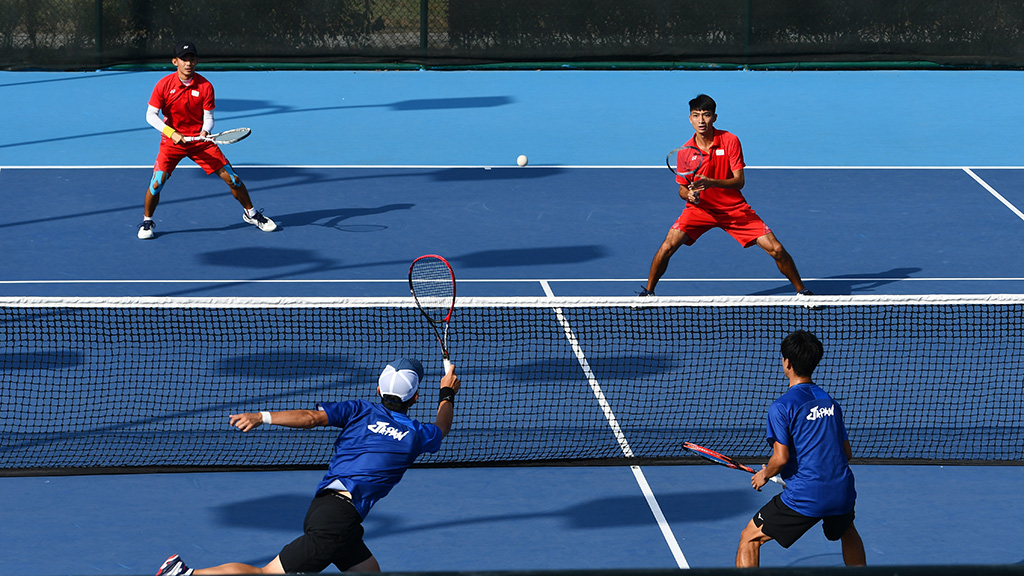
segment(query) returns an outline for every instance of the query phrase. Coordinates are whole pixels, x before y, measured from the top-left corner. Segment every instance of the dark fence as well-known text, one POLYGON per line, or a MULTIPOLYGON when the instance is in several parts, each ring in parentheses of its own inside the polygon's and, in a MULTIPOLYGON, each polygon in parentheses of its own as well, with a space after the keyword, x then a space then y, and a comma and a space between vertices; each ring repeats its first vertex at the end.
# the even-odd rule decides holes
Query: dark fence
POLYGON ((948 0, 760 0, 510 0, 191 0, 0 0, 0 68, 79 69, 166 62, 175 40, 189 38, 198 44, 204 62, 301 64, 404 63, 428 66, 544 62, 693 63, 748 65, 803 63, 825 67, 838 63, 944 65, 959 67, 1024 68, 1024 3, 1017 0, 988 0, 976 3, 948 0))

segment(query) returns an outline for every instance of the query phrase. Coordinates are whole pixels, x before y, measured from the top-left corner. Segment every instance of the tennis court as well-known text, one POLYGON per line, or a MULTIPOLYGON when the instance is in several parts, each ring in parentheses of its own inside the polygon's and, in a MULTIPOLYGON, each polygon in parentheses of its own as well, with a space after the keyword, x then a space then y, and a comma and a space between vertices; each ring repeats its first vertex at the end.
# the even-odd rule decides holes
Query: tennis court
MULTIPOLYGON (((158 138, 144 120, 144 101, 161 72, 0 73, 2 107, 21 111, 0 135, 0 189, 5 205, 2 296, 119 297, 405 297, 408 262, 423 253, 438 252, 453 261, 462 297, 631 296, 640 288, 654 252, 680 208, 663 155, 689 135, 684 101, 702 91, 719 100, 719 126, 740 136, 748 164, 746 196, 788 249, 815 293, 841 295, 1024 294, 1024 265, 1016 256, 1024 245, 1024 175, 1018 155, 1022 76, 1013 72, 582 72, 207 72, 218 88, 218 127, 250 126, 255 135, 224 150, 248 185, 255 204, 282 225, 280 231, 263 235, 244 223, 222 182, 190 167, 178 169, 164 191, 155 241, 141 242, 135 235, 158 138), (965 132, 984 127, 986 139, 964 147, 965 132), (530 156, 530 167, 514 167, 518 154, 530 156), (82 110, 57 118, 46 110, 82 110), (965 117, 965 103, 985 114, 965 117)), ((520 467, 415 469, 367 518, 367 542, 387 571, 729 567, 733 562, 739 530, 776 488, 756 494, 742 473, 711 466, 520 467)), ((12 477, 0 478, 7 519, 0 532, 10 574, 145 574, 175 551, 196 567, 236 560, 262 565, 297 533, 319 471, 12 477)), ((871 564, 1020 564, 1020 466, 858 465, 858 522, 871 564)), ((770 258, 758 249, 743 250, 723 233, 711 233, 675 256, 658 295, 784 295, 791 289, 770 258)), ((838 547, 812 531, 788 552, 769 544, 762 551, 763 566, 833 566, 841 563, 838 547)))

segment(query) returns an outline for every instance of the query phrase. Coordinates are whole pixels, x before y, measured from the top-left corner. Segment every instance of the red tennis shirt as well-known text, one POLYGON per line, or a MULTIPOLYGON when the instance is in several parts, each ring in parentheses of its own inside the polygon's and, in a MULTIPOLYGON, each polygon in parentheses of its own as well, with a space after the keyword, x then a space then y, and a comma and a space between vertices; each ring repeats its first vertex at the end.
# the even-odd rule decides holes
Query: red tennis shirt
MULTIPOLYGON (((726 179, 734 176, 734 171, 744 169, 745 165, 740 140, 732 133, 716 128, 713 142, 708 152, 703 152, 703 163, 697 174, 716 179, 726 179)), ((715 187, 709 187, 701 192, 699 207, 707 210, 718 211, 731 211, 747 203, 740 190, 715 187)), ((685 144, 697 147, 694 136, 685 144)), ((680 181, 681 176, 676 179, 681 184, 686 183, 680 181)))
POLYGON ((185 136, 197 136, 201 132, 203 124, 203 111, 215 109, 215 99, 213 85, 198 73, 194 74, 189 85, 182 84, 176 72, 158 80, 148 104, 161 110, 166 124, 185 136))

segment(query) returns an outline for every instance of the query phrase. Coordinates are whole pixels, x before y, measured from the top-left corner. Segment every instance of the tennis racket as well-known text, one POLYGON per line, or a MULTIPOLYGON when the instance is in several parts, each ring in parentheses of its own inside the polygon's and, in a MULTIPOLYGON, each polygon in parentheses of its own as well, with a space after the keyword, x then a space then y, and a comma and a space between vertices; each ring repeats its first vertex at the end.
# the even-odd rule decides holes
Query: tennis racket
MULTIPOLYGON (((700 149, 695 146, 683 146, 674 149, 667 154, 666 159, 666 164, 671 171, 677 176, 681 176, 687 187, 692 185, 696 174, 701 167, 703 162, 703 155, 700 149)), ((696 201, 699 202, 699 194, 696 201)))
POLYGON ((224 144, 230 144, 238 142, 248 137, 251 133, 251 128, 237 128, 206 136, 187 136, 182 138, 186 142, 211 142, 219 145, 224 144))
POLYGON ((423 255, 413 261, 409 270, 409 286, 415 303, 430 325, 442 350, 445 373, 450 369, 448 341, 449 324, 455 308, 455 275, 450 265, 441 255, 423 255))
MULTIPOLYGON (((684 442, 682 445, 683 448, 699 456, 717 464, 730 468, 745 471, 754 474, 756 471, 750 467, 740 463, 729 457, 707 448, 690 442, 684 442)), ((776 475, 768 479, 784 487, 785 487, 785 482, 781 477, 776 475)))

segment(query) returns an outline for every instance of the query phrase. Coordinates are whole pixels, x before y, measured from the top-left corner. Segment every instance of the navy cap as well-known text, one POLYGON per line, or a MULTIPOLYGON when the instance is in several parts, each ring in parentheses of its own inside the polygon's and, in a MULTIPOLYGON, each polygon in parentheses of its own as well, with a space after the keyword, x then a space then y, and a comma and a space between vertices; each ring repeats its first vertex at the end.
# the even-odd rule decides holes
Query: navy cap
POLYGON ((197 55, 197 51, 194 43, 190 41, 182 41, 177 44, 175 48, 174 55, 177 58, 181 58, 189 54, 197 55))

